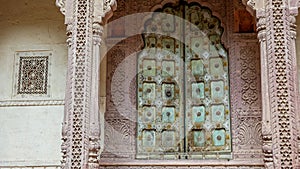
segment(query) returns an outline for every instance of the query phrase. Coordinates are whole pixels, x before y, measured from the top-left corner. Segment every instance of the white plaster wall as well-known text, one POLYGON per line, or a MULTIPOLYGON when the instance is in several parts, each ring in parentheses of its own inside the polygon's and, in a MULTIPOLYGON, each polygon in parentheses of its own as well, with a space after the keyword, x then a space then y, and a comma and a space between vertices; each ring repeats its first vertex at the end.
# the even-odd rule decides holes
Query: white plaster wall
POLYGON ((23 168, 22 166, 44 166, 55 167, 60 164, 61 156, 60 152, 61 138, 61 124, 63 117, 63 104, 55 105, 50 105, 30 106, 11 106, 14 105, 21 105, 23 101, 32 105, 43 100, 49 101, 58 100, 63 103, 65 90, 67 63, 67 51, 65 31, 64 18, 55 5, 55 0, 0 0, 0 92, 0 168, 11 166, 12 167, 16 166, 23 168), (31 97, 15 98, 13 93, 16 64, 15 66, 15 51, 34 51, 37 50, 49 50, 54 53, 50 58, 49 81, 50 89, 48 97, 31 97), (5 107, 3 103, 8 103, 5 107))
POLYGON ((60 156, 61 121, 62 117, 63 107, 61 106, 42 107, 34 106, 27 106, 23 107, 8 107, 10 108, 0 107, 0 126, 1 124, 0 133, 0 157, 1 161, 0 166, 11 165, 42 165, 59 164, 60 156))

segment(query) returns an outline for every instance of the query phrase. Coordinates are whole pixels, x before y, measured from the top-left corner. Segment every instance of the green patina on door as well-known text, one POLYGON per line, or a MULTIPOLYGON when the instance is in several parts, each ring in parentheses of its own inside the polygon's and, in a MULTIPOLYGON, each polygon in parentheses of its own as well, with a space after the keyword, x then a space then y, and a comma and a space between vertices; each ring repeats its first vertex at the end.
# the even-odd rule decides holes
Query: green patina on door
POLYGON ((221 38, 223 30, 220 25, 220 21, 212 15, 210 10, 197 4, 179 5, 168 5, 161 10, 145 23, 145 30, 144 39, 145 45, 144 50, 138 55, 138 71, 139 73, 137 81, 138 85, 137 97, 138 105, 137 140, 137 158, 157 159, 218 158, 231 159, 231 153, 230 108, 229 103, 228 62, 227 54, 221 43, 221 38))

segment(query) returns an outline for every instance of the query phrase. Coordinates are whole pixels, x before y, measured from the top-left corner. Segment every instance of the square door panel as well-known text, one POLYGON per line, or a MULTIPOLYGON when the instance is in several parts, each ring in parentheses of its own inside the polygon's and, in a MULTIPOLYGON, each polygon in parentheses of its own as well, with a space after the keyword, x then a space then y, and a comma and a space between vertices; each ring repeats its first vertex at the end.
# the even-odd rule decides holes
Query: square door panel
POLYGON ((169 16, 165 16, 164 19, 161 20, 163 21, 161 27, 162 25, 162 31, 167 32, 171 32, 175 31, 175 23, 176 25, 174 15, 167 15, 169 16))
POLYGON ((192 75, 197 76, 203 76, 204 74, 203 64, 202 60, 198 59, 200 60, 192 60, 191 63, 192 75))
POLYGON ((175 108, 173 107, 163 107, 162 110, 162 122, 165 123, 171 123, 175 122, 175 108))
POLYGON ((143 140, 142 138, 143 142, 143 146, 146 147, 154 147, 156 142, 155 139, 156 139, 155 132, 154 130, 144 130, 143 133, 143 140))
POLYGON ((165 147, 176 147, 176 144, 175 139, 176 141, 175 133, 174 131, 170 131, 166 130, 167 131, 163 131, 162 134, 162 146, 165 147))
POLYGON ((197 37, 192 37, 191 39, 190 46, 193 52, 198 55, 200 56, 205 52, 209 52, 209 46, 210 42, 208 38, 204 37, 200 37, 201 36, 197 37))
POLYGON ((213 122, 223 122, 225 118, 224 117, 224 105, 212 105, 211 109, 212 119, 213 122))
POLYGON ((194 147, 201 147, 205 146, 205 139, 206 141, 205 135, 205 131, 203 130, 196 130, 194 131, 193 132, 193 139, 194 147))
POLYGON ((204 83, 202 82, 198 82, 196 83, 192 83, 192 98, 199 99, 204 99, 204 92, 205 94, 204 87, 204 83))
POLYGON ((203 106, 193 106, 192 111, 193 117, 192 115, 193 119, 193 123, 201 123, 205 121, 205 107, 203 106))
POLYGON ((162 97, 165 101, 166 100, 174 99, 174 93, 175 95, 174 90, 175 87, 174 84, 164 83, 162 86, 162 93, 161 91, 162 95, 162 97))
POLYGON ((144 60, 143 61, 143 74, 146 76, 156 76, 156 61, 153 59, 146 59, 144 60))
POLYGON ((146 43, 149 48, 155 48, 156 46, 156 42, 157 44, 156 40, 157 41, 155 37, 148 37, 147 40, 148 40, 147 43, 146 43))
POLYGON ((209 62, 210 66, 210 74, 214 77, 218 77, 223 75, 224 73, 223 62, 221 58, 210 58, 209 62))
POLYGON ((212 81, 211 84, 211 96, 213 101, 215 102, 219 102, 223 100, 224 98, 224 82, 222 81, 212 81))
POLYGON ((163 61, 162 62, 162 76, 174 76, 175 74, 175 61, 169 61, 165 60, 163 61))
POLYGON ((226 141, 225 134, 225 130, 223 129, 216 129, 212 132, 213 144, 215 146, 224 146, 225 144, 225 139, 226 141))
POLYGON ((143 83, 143 99, 148 100, 154 100, 156 95, 155 94, 155 90, 156 86, 155 83, 143 83))
POLYGON ((175 43, 174 39, 170 38, 163 38, 162 41, 163 50, 166 50, 170 52, 175 53, 175 43))
POLYGON ((156 108, 154 107, 145 106, 144 108, 143 106, 143 121, 146 123, 151 123, 155 121, 156 113, 156 108))

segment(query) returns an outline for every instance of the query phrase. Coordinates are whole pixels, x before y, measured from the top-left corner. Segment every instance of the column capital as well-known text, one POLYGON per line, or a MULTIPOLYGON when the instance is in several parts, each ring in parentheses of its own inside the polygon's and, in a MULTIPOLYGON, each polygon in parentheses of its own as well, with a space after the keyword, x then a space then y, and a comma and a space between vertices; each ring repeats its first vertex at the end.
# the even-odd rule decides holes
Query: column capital
POLYGON ((102 27, 101 23, 97 22, 93 22, 92 26, 93 38, 93 44, 96 45, 100 45, 102 41, 101 37, 103 33, 103 25, 102 27))
POLYGON ((260 42, 262 42, 266 41, 266 20, 265 16, 260 16, 259 18, 258 16, 257 23, 257 31, 258 35, 257 35, 260 42))

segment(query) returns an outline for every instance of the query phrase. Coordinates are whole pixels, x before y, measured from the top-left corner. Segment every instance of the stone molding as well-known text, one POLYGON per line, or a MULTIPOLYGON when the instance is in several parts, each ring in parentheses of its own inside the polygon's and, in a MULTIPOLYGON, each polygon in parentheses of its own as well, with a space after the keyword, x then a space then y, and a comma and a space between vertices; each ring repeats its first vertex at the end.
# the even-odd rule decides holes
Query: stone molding
POLYGON ((6 101, 0 101, 0 107, 6 107, 23 106, 55 106, 64 105, 65 103, 65 101, 63 100, 6 100, 8 101, 4 100, 6 101))

